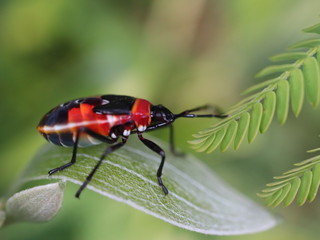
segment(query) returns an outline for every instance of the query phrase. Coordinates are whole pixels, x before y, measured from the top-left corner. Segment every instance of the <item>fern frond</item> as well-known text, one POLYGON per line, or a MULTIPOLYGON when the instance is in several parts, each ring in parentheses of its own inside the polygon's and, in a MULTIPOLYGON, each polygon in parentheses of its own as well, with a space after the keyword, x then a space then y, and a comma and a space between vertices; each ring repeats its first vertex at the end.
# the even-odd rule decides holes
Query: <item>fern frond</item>
POLYGON ((319 188, 320 184, 320 155, 295 164, 297 167, 289 171, 285 172, 282 176, 274 177, 276 181, 272 183, 266 184, 267 188, 258 193, 258 196, 265 199, 267 205, 275 207, 282 203, 285 207, 289 205, 296 199, 297 204, 301 206, 307 201, 312 202, 315 198, 319 188))
MULTIPOLYGON (((275 115, 277 120, 281 124, 285 124, 290 109, 297 118, 301 111, 304 102, 305 96, 309 103, 315 108, 319 105, 320 101, 320 37, 299 42, 289 47, 292 49, 300 49, 271 57, 272 61, 277 62, 288 61, 289 63, 269 66, 261 70, 257 75, 259 77, 278 74, 278 76, 255 85, 247 89, 244 93, 250 95, 230 108, 226 113, 231 116, 212 126, 193 135, 194 140, 189 141, 193 148, 200 152, 204 151, 209 153, 217 149, 220 144, 220 151, 226 151, 231 145, 233 140, 234 149, 237 150, 245 137, 246 136, 249 143, 253 142, 259 132, 263 133, 267 131, 275 115)), ((304 30, 307 32, 320 34, 320 23, 304 30)), ((282 195, 278 195, 280 200, 282 195)))

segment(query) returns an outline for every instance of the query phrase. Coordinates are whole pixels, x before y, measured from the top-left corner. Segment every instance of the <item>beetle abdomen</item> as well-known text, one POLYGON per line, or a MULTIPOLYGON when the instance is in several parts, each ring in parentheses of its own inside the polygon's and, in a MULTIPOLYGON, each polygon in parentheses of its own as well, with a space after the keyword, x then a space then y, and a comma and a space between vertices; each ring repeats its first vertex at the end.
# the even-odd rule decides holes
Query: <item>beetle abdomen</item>
POLYGON ((118 95, 104 95, 100 97, 93 97, 74 100, 60 105, 46 114, 40 122, 38 126, 38 131, 49 141, 56 145, 69 146, 74 146, 76 135, 80 131, 78 146, 83 147, 100 143, 88 130, 100 136, 107 136, 116 141, 119 136, 128 137, 135 127, 139 132, 144 132, 151 122, 150 102, 144 99, 137 99, 133 97, 118 95))
MULTIPOLYGON (((46 139, 54 144, 69 147, 74 146, 75 135, 79 128, 86 127, 104 136, 108 136, 111 126, 114 122, 112 116, 97 114, 91 110, 96 106, 108 103, 107 101, 102 99, 99 96, 94 98, 87 98, 74 100, 58 106, 46 114, 40 122, 38 126, 38 130, 46 139)), ((82 147, 101 143, 84 133, 81 133, 79 140, 79 146, 82 147)))

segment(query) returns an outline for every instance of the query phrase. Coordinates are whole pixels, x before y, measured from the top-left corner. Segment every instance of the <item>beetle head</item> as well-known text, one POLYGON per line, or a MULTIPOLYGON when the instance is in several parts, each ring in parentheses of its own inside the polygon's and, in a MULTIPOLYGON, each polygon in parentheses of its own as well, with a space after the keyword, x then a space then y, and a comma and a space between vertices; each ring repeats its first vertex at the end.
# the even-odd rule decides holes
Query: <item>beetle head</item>
POLYGON ((174 115, 170 110, 165 107, 161 105, 156 105, 151 107, 151 119, 152 125, 156 125, 161 124, 165 125, 171 123, 175 120, 175 116, 174 115))

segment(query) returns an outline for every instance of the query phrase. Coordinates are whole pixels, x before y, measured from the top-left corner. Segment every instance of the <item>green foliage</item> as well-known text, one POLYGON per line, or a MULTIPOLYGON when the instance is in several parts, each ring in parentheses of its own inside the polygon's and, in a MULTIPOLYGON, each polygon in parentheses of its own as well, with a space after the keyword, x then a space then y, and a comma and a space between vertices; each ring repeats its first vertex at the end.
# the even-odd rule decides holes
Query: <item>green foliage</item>
MULTIPOLYGON (((320 101, 320 38, 315 38, 299 42, 291 46, 290 49, 300 49, 277 55, 270 58, 272 62, 285 62, 287 63, 269 66, 261 70, 256 77, 263 77, 278 74, 277 76, 255 85, 247 89, 243 94, 252 94, 235 105, 227 112, 230 116, 214 125, 193 135, 195 139, 188 141, 196 151, 209 153, 213 151, 220 145, 221 151, 226 151, 234 140, 234 148, 236 151, 247 134, 248 143, 253 142, 259 132, 263 133, 267 131, 275 115, 279 124, 284 124, 287 119, 290 107, 294 115, 298 117, 301 111, 304 101, 305 96, 310 104, 315 108, 319 105, 320 101)), ((320 34, 319 23, 304 30, 306 32, 320 34)))
POLYGON ((285 207, 289 205, 296 199, 297 204, 301 206, 307 201, 312 202, 315 198, 319 188, 320 182, 320 155, 314 157, 295 164, 296 168, 286 172, 281 176, 275 177, 273 178, 278 181, 272 183, 266 184, 267 188, 261 191, 262 192, 257 195, 266 200, 267 205, 275 207, 282 203, 285 207))
MULTIPOLYGON (((280 75, 248 88, 244 93, 250 95, 235 105, 227 112, 230 116, 211 127, 194 134, 195 140, 189 141, 194 149, 200 152, 204 151, 208 153, 216 149, 220 143, 220 151, 226 151, 233 141, 235 150, 237 150, 246 135, 249 143, 253 142, 259 132, 263 133, 267 131, 275 115, 277 120, 281 125, 286 122, 290 108, 294 115, 298 117, 301 111, 304 101, 305 96, 309 103, 315 108, 320 104, 320 38, 315 38, 299 42, 291 46, 290 49, 301 49, 301 50, 284 53, 271 57, 271 61, 276 62, 286 62, 288 63, 269 66, 261 70, 256 76, 259 77, 265 77, 271 75, 278 74, 280 75)), ((283 176, 275 177, 277 181, 273 183, 267 184, 267 188, 260 193, 258 195, 266 200, 267 205, 272 206, 277 206, 283 202, 284 207, 290 205, 296 199, 298 205, 302 205, 307 201, 313 201, 320 185, 320 155, 297 164, 298 167, 283 174, 283 176)), ((320 23, 304 30, 306 32, 311 33, 320 34, 320 23)))

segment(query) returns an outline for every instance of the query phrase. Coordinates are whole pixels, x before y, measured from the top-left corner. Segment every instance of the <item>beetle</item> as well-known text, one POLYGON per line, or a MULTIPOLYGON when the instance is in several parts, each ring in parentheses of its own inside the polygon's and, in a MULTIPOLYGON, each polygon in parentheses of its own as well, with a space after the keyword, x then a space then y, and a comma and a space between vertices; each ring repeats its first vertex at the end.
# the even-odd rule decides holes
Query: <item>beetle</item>
POLYGON ((145 99, 122 95, 104 95, 94 97, 80 98, 62 104, 54 108, 46 114, 44 116, 39 123, 37 129, 44 138, 53 144, 65 147, 73 147, 71 161, 48 172, 49 176, 56 172, 61 171, 72 165, 76 162, 77 151, 78 147, 85 147, 97 144, 104 143, 110 144, 103 153, 98 161, 77 192, 75 196, 79 198, 81 193, 86 187, 105 158, 109 154, 125 145, 130 134, 136 134, 144 145, 162 157, 156 174, 159 186, 161 187, 165 195, 169 193, 163 182, 161 177, 165 160, 165 153, 162 148, 152 141, 143 137, 144 132, 156 129, 165 126, 169 126, 170 142, 170 148, 173 153, 177 154, 174 147, 172 123, 178 118, 187 118, 210 117, 224 118, 228 115, 214 114, 205 114, 199 115, 191 113, 193 112, 208 109, 208 105, 203 106, 184 111, 178 114, 174 114, 168 109, 161 105, 154 105, 145 99))

